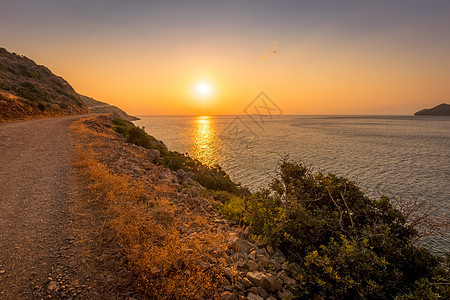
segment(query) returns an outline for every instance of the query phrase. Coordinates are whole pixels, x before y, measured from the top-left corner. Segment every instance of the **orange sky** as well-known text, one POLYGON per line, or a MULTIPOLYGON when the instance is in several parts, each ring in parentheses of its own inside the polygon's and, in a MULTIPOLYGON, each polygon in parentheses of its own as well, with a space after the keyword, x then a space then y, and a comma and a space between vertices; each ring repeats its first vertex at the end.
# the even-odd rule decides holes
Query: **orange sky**
POLYGON ((443 1, 380 1, 375 4, 352 1, 342 1, 337 5, 330 1, 286 1, 276 5, 272 2, 259 1, 216 3, 197 1, 193 3, 172 1, 159 3, 138 1, 122 2, 100 0, 94 4, 84 0, 70 6, 55 0, 45 0, 36 5, 33 1, 15 0, 0 4, 0 17, 1 47, 27 56, 68 80, 79 93, 116 105, 135 115, 180 114, 242 114, 244 109, 260 91, 266 92, 286 114, 411 114, 419 109, 450 101, 450 20, 450 5, 443 1), (195 85, 201 81, 209 81, 215 92, 209 99, 203 100, 194 93, 195 85), (16 23, 20 15, 22 22, 16 23))

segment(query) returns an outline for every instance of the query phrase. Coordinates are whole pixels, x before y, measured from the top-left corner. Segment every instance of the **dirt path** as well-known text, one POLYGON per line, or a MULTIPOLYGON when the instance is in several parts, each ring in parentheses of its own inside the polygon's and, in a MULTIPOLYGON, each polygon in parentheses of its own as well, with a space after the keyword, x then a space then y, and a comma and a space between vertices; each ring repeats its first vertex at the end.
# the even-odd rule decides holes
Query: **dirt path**
MULTIPOLYGON (((70 131, 69 127, 73 121, 81 117, 71 116, 0 124, 0 299, 30 299, 48 296, 41 295, 44 287, 50 290, 58 288, 54 286, 57 279, 48 276, 58 270, 62 271, 67 265, 67 258, 65 254, 70 247, 73 237, 67 235, 65 231, 69 221, 68 198, 68 185, 71 167, 70 138, 70 131)), ((78 289, 74 288, 74 294, 78 289)))

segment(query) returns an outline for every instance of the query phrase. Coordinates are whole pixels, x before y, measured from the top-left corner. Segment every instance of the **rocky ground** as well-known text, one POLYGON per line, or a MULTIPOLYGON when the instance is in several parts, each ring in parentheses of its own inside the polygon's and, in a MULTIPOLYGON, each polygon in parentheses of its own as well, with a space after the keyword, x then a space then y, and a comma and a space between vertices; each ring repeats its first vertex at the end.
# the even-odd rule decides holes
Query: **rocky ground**
MULTIPOLYGON (((224 218, 214 209, 212 204, 213 200, 201 197, 203 187, 192 179, 194 174, 183 170, 173 171, 153 163, 160 155, 159 151, 154 149, 149 150, 123 141, 117 133, 114 138, 103 136, 104 141, 100 142, 102 146, 96 149, 101 153, 97 157, 113 174, 125 174, 131 176, 134 180, 144 182, 149 185, 168 185, 170 192, 166 192, 165 196, 179 208, 197 211, 207 218, 209 227, 213 227, 216 233, 225 233, 228 237, 226 253, 216 263, 220 262, 225 278, 218 297, 222 299, 291 299, 297 283, 295 279, 299 275, 296 271, 296 266, 287 262, 284 253, 268 245, 257 241, 257 238, 251 235, 249 229, 224 218)), ((102 139, 102 134, 112 134, 110 120, 106 117, 97 117, 84 121, 84 125, 96 132, 101 133, 95 138, 102 139)), ((195 229, 188 230, 180 228, 181 235, 185 238, 189 238, 195 233, 195 229)), ((208 261, 205 268, 212 267, 215 261, 208 261)))

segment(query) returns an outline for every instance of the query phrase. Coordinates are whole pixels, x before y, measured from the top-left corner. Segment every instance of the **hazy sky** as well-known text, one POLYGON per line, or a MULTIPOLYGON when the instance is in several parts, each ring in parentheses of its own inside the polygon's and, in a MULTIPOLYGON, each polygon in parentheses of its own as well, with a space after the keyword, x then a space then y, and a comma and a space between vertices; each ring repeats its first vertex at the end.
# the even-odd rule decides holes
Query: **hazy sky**
POLYGON ((175 114, 240 114, 260 91, 265 91, 286 114, 410 114, 419 109, 450 101, 450 0, 359 1, 355 0, 305 1, 233 1, 57 0, 0 0, 0 46, 27 56, 68 80, 78 92, 119 106, 134 115, 175 114), (204 100, 195 93, 196 83, 208 81, 214 93, 204 100))

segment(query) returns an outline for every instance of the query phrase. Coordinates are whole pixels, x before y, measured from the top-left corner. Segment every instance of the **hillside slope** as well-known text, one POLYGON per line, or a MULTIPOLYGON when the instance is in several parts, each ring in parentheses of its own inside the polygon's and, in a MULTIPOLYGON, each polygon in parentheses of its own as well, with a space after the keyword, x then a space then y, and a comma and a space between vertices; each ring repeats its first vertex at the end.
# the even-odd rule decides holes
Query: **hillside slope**
POLYGON ((116 114, 119 118, 131 121, 139 120, 139 118, 132 116, 128 115, 126 112, 121 109, 117 107, 104 102, 102 102, 86 96, 80 95, 80 96, 82 100, 89 109, 90 111, 94 113, 105 114, 112 113, 116 114))
POLYGON ((0 120, 7 120, 25 118, 33 118, 45 116, 70 115, 87 113, 90 111, 69 83, 62 78, 52 73, 48 68, 38 65, 30 59, 24 56, 8 52, 5 48, 0 48, 0 120))

